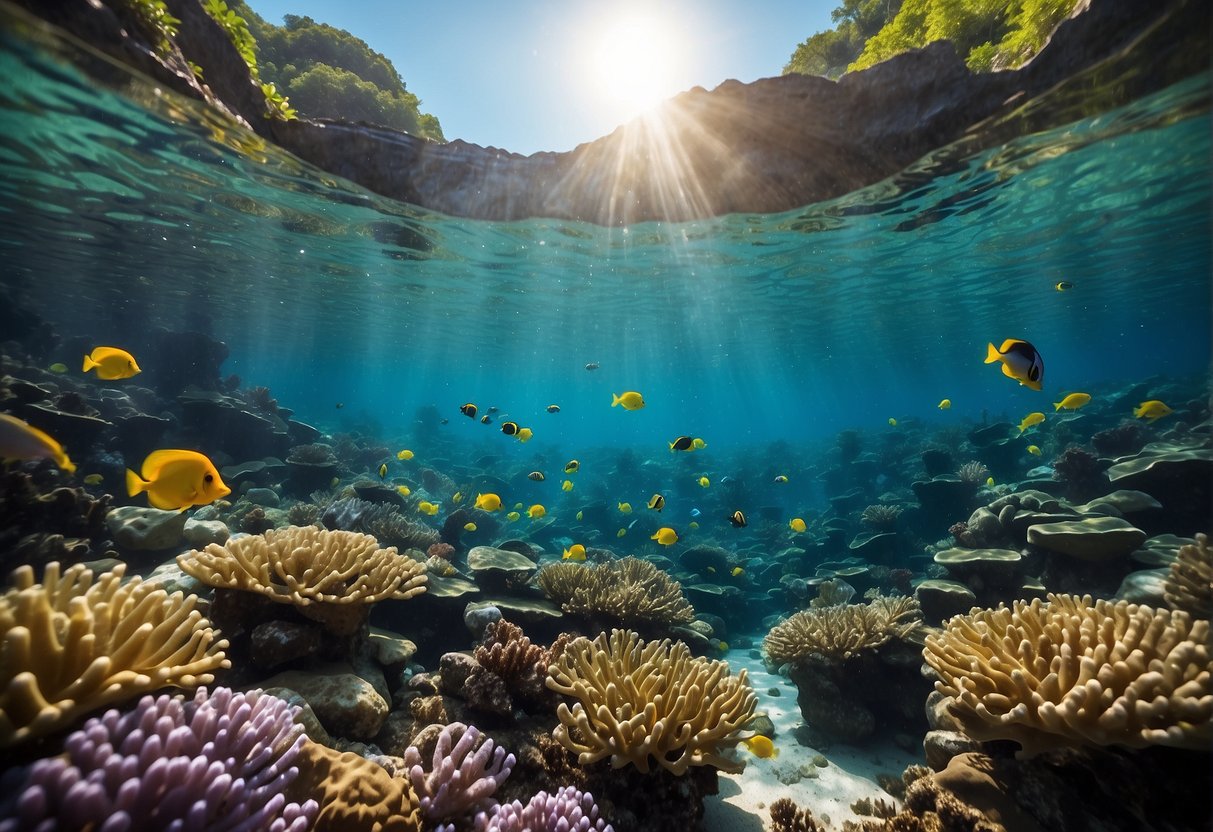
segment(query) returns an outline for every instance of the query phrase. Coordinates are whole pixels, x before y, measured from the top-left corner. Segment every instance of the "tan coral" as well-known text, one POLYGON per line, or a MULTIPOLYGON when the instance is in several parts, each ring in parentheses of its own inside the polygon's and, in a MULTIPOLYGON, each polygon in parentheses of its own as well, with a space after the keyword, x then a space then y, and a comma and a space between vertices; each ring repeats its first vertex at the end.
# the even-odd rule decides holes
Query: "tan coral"
POLYGON ((1171 564, 1169 573, 1164 582, 1164 596, 1169 607, 1187 612, 1198 618, 1209 619, 1213 612, 1213 551, 1205 534, 1196 534, 1195 543, 1180 546, 1176 560, 1171 564))
POLYGON ((370 604, 387 599, 408 599, 426 591, 425 565, 399 554, 394 547, 381 548, 374 537, 356 532, 324 530, 314 526, 284 528, 230 541, 223 546, 211 544, 201 551, 194 550, 178 557, 177 561, 184 572, 213 587, 257 592, 275 601, 305 607, 314 603, 337 604, 370 604))
POLYGON ((574 563, 557 563, 546 566, 537 574, 537 581, 547 596, 559 604, 565 612, 590 616, 603 615, 625 624, 685 624, 694 620, 694 609, 682 594, 681 585, 651 563, 637 558, 629 557, 596 565, 585 565, 574 563))
POLYGON ((171 595, 134 577, 124 583, 125 564, 94 578, 93 572, 79 563, 61 571, 58 563, 49 563, 41 583, 36 583, 33 568, 24 565, 13 573, 13 585, 0 600, 0 747, 7 747, 63 729, 87 712, 169 686, 188 688, 213 682, 213 671, 231 667, 223 652, 228 646, 196 608, 197 598, 177 592, 171 595))
POLYGON ((318 801, 319 811, 311 832, 419 832, 423 828, 418 800, 407 777, 390 775, 384 768, 352 752, 341 752, 310 741, 304 743, 296 760, 299 774, 287 789, 288 799, 300 802, 310 799, 318 801))
POLYGON ((940 677, 935 688, 953 699, 950 709, 971 737, 981 740, 1008 739, 1021 743, 1023 757, 1057 746, 1076 745, 1143 747, 1157 745, 1207 750, 1213 740, 1213 689, 1210 682, 1209 622, 1185 614, 1122 602, 1050 594, 1046 603, 1039 599, 951 618, 943 632, 927 637, 924 658, 940 677))
POLYGON ((771 660, 777 664, 793 662, 816 653, 830 660, 843 660, 865 651, 875 650, 893 638, 904 638, 921 626, 921 613, 917 600, 910 596, 876 597, 868 604, 824 606, 800 611, 775 626, 764 639, 764 648, 771 660))
POLYGON ((559 724, 553 735, 567 750, 575 752, 582 767, 610 757, 614 769, 630 764, 647 774, 652 759, 675 775, 683 775, 690 766, 711 765, 725 771, 737 772, 742 765, 724 754, 740 741, 739 733, 753 714, 757 701, 744 669, 734 678, 725 662, 694 658, 685 643, 666 640, 644 642, 636 633, 616 629, 591 641, 583 637, 570 642, 561 655, 549 665, 547 687, 578 700, 571 709, 563 702, 558 709, 559 724))

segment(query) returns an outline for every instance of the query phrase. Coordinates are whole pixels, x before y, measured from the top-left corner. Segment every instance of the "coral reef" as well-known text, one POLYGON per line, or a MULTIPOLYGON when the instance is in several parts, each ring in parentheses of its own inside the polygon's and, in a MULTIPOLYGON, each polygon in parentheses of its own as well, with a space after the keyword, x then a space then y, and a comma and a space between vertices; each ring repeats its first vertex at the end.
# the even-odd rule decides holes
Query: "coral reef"
POLYGON ((893 638, 903 638, 922 624, 918 602, 910 596, 892 597, 878 597, 866 604, 823 606, 799 611, 772 628, 764 640, 764 648, 771 661, 777 665, 800 660, 813 653, 833 660, 842 660, 861 652, 875 650, 893 638))
POLYGON ((569 640, 568 636, 560 636, 550 649, 532 643, 519 627, 504 619, 488 624, 483 640, 474 651, 475 666, 466 680, 466 687, 470 690, 493 684, 486 676, 496 676, 506 696, 505 713, 511 711, 515 700, 528 705, 549 705, 553 695, 546 686, 547 671, 551 661, 562 653, 569 640))
POLYGON ((1101 454, 1112 457, 1126 456, 1138 453, 1146 445, 1147 437, 1144 429, 1138 421, 1126 420, 1116 427, 1098 431, 1091 437, 1091 445, 1101 454))
POLYGON ((1207 535, 1198 533, 1193 544, 1186 544, 1180 547, 1177 558, 1171 565, 1164 583, 1164 596, 1169 607, 1187 612, 1196 618, 1209 619, 1213 612, 1213 548, 1210 548, 1207 535))
POLYGON ((541 791, 534 795, 525 806, 517 800, 499 806, 490 814, 482 814, 476 818, 476 832, 613 832, 612 827, 599 817, 599 809, 590 793, 581 791, 570 785, 559 789, 553 794, 541 791))
POLYGON ((315 504, 306 502, 296 502, 289 507, 287 514, 287 519, 291 526, 301 526, 318 525, 320 522, 321 508, 315 504))
POLYGON ((927 637, 923 657, 940 678, 935 689, 952 698, 949 709, 970 736, 978 740, 1009 739, 1020 743, 1023 756, 1058 746, 1080 745, 1142 747, 1158 745, 1207 750, 1213 738, 1213 691, 1210 680, 1209 623, 1184 614, 1120 602, 1050 594, 1047 601, 1016 601, 1012 607, 976 611, 949 619, 944 632, 927 637))
POLYGON ((539 571, 536 580, 546 595, 561 606, 565 612, 594 618, 603 617, 615 622, 634 626, 646 624, 672 625, 690 623, 694 618, 694 609, 682 594, 681 585, 648 561, 630 557, 590 566, 573 563, 548 564, 539 571))
POLYGON ((817 596, 809 602, 811 608, 820 608, 847 604, 855 594, 855 588, 841 579, 836 578, 823 581, 817 586, 818 592, 817 596))
POLYGON ((573 640, 549 667, 547 684, 550 689, 578 700, 571 709, 563 702, 558 709, 559 724, 553 735, 567 749, 577 754, 582 767, 609 758, 614 769, 630 764, 647 774, 651 759, 674 775, 684 775, 690 766, 713 766, 724 771, 738 771, 741 765, 724 754, 740 741, 740 731, 752 716, 758 699, 748 684, 745 669, 733 678, 726 663, 693 658, 686 644, 667 640, 643 642, 636 633, 616 629, 591 641, 583 637, 573 640))
POLYGON ((231 666, 223 652, 228 646, 196 608, 197 597, 165 592, 134 576, 124 582, 125 564, 97 576, 80 564, 61 571, 57 562, 46 566, 42 582, 36 584, 33 569, 27 565, 13 572, 13 586, 0 599, 0 745, 5 748, 62 729, 86 712, 168 686, 189 687, 212 683, 214 671, 231 666))
POLYGON ((144 696, 130 712, 108 711, 66 738, 66 754, 33 763, 9 819, 0 824, 5 832, 40 829, 258 829, 270 832, 305 832, 319 809, 314 799, 288 803, 284 791, 298 773, 293 762, 307 737, 293 720, 299 709, 260 691, 238 693, 219 687, 209 694, 201 687, 190 701, 168 696, 144 696))
POLYGON ((790 798, 785 797, 773 801, 769 808, 772 832, 825 832, 824 828, 814 818, 811 811, 797 806, 790 798))
POLYGON ((452 821, 492 809, 495 805, 492 796, 509 776, 515 762, 514 754, 508 754, 491 739, 485 738, 476 727, 456 722, 443 727, 438 735, 429 771, 423 767, 421 753, 415 745, 405 751, 404 760, 411 783, 420 800, 422 814, 432 822, 452 821))
POLYGON ((348 497, 330 504, 321 515, 322 522, 328 529, 361 532, 373 536, 385 546, 394 546, 402 550, 413 549, 424 551, 439 541, 439 533, 425 524, 408 519, 394 506, 382 503, 375 503, 355 497, 348 497))
POLYGON ((1084 502, 1109 491, 1108 480, 1096 456, 1082 447, 1070 445, 1053 462, 1054 473, 1053 478, 1065 484, 1065 497, 1074 502, 1084 502))
POLYGON ((0 552, 0 567, 10 565, 14 568, 20 564, 40 565, 50 561, 73 562, 101 556, 108 541, 104 519, 112 499, 109 495, 94 497, 81 488, 47 487, 42 477, 17 470, 0 471, 0 552))
POLYGON ((296 800, 315 799, 320 805, 311 832, 420 832, 422 825, 420 808, 407 778, 391 775, 381 766, 352 752, 340 752, 315 742, 304 743, 296 759, 299 775, 287 790, 288 799, 296 800))
POLYGON ((874 504, 866 507, 863 511, 861 517, 861 522, 873 528, 881 530, 887 530, 894 527, 903 510, 902 506, 885 504, 874 504))

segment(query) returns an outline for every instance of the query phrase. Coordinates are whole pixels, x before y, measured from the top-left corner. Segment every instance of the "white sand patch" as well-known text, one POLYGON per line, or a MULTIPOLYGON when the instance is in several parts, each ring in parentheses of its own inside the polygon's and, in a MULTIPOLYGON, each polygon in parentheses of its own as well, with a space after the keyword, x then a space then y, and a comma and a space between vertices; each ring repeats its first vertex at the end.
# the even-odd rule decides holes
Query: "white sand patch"
POLYGON ((738 775, 720 773, 720 794, 705 799, 704 832, 757 832, 770 828, 768 807, 774 801, 784 796, 811 810, 820 821, 827 816, 836 830, 844 820, 858 820, 849 807, 853 802, 864 797, 895 802, 876 782, 878 773, 898 777, 909 764, 925 762, 920 756, 908 753, 888 740, 871 742, 860 748, 835 744, 825 756, 829 764, 824 768, 815 766, 813 761, 818 751, 798 744, 792 733, 803 721, 796 701, 797 689, 787 678, 766 672, 761 660, 750 657, 750 649, 736 649, 728 652, 726 659, 735 673, 744 667, 759 698, 758 709, 768 714, 776 728, 775 745, 779 752, 775 759, 759 759, 741 747, 740 753, 746 760, 746 770, 738 775), (780 696, 768 695, 771 688, 779 689, 780 696))

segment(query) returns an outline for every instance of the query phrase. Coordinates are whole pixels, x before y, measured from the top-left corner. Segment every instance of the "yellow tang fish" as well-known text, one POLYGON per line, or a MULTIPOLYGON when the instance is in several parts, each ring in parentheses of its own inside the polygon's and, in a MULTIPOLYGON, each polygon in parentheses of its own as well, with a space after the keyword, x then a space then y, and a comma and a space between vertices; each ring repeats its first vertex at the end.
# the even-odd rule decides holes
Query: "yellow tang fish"
POLYGON ((707 443, 701 438, 696 437, 692 441, 692 450, 699 450, 705 448, 707 443))
POLYGON ((744 574, 744 569, 739 566, 735 567, 731 570, 731 575, 734 577, 738 577, 744 574))
POLYGON ((581 561, 586 561, 586 548, 581 544, 573 544, 570 548, 564 549, 562 559, 566 560, 581 561))
POLYGON ((574 487, 574 483, 570 480, 565 480, 562 484, 562 490, 565 492, 570 492, 574 487))
POLYGON ((502 507, 502 502, 499 496, 494 493, 482 493, 477 495, 474 504, 475 508, 490 512, 499 511, 502 507))
POLYGON ((57 362, 50 365, 48 368, 51 372, 58 374, 63 374, 68 372, 68 368, 67 365, 61 362, 57 362))
POLYGON ((1056 412, 1062 409, 1073 410, 1077 410, 1088 404, 1091 400, 1091 396, 1085 393, 1077 392, 1066 395, 1061 401, 1054 403, 1056 412))
POLYGON ((128 468, 126 472, 126 484, 129 497, 147 491, 149 504, 156 508, 181 511, 196 505, 207 505, 231 493, 231 489, 225 485, 213 463, 204 455, 193 450, 163 449, 151 453, 143 462, 140 476, 128 468))
POLYGON ((520 512, 516 511, 511 511, 505 516, 509 522, 513 522, 519 520, 521 516, 520 512))
POLYGON ((440 506, 436 503, 425 501, 421 501, 418 506, 419 509, 428 515, 433 516, 439 512, 440 506))
POLYGON ((98 485, 102 483, 104 478, 101 474, 94 473, 88 475, 83 478, 83 483, 90 485, 98 485))
POLYGON ((458 505, 464 500, 464 494, 460 491, 456 491, 453 495, 451 499, 453 504, 458 505))
POLYGON ((45 432, 17 418, 7 414, 0 414, 0 459, 13 460, 51 459, 63 470, 70 474, 75 472, 76 468, 58 442, 45 432))
POLYGON ((411 489, 406 485, 401 484, 396 487, 396 491, 402 496, 406 497, 411 494, 411 489))
POLYGON ((1135 418, 1144 418, 1152 422, 1170 414, 1174 411, 1160 400, 1150 400, 1141 403, 1133 412, 1135 418))
POLYGON ((618 511, 623 514, 630 514, 632 511, 632 505, 628 502, 618 502, 617 507, 618 511))
POLYGON ((1060 281, 1055 284, 1055 291, 1063 292, 1073 288, 1073 283, 1066 281, 1060 281))
POLYGON ((705 476, 701 476, 698 480, 699 485, 704 488, 708 488, 710 485, 710 480, 705 476))
POLYGON ((774 477, 773 482, 782 484, 786 484, 789 480, 787 476, 782 474, 774 477))
POLYGON ((1032 344, 1026 341, 1017 339, 1006 339, 999 349, 989 342, 985 363, 1002 362, 1002 370, 1003 374, 1018 381, 1031 389, 1038 391, 1042 389, 1044 371, 1043 358, 1032 344))
POLYGON ((770 738, 762 735, 758 735, 742 741, 742 744, 757 757, 766 759, 778 757, 778 752, 770 738))
POLYGON ((627 532, 626 528, 622 527, 618 529, 616 534, 617 538, 621 538, 625 536, 627 532))
POLYGON ((83 371, 88 372, 94 368, 97 372, 97 378, 104 380, 113 380, 129 378, 141 372, 140 368, 132 355, 124 350, 113 347, 96 347, 91 354, 84 357, 83 362, 83 371))
POLYGON ((898 424, 896 419, 892 417, 891 416, 888 420, 888 424, 895 427, 898 424))
POLYGON ((653 534, 650 539, 655 540, 662 546, 670 546, 677 542, 678 536, 676 532, 672 528, 666 527, 662 527, 653 534))
POLYGON ((540 504, 533 504, 527 511, 528 517, 533 520, 543 518, 546 514, 546 510, 544 506, 540 504))
POLYGON ((403 449, 398 452, 396 456, 398 460, 406 461, 414 459, 414 454, 411 450, 403 449))
POLYGON ((532 429, 525 427, 521 427, 516 436, 518 440, 523 443, 527 442, 534 436, 532 429))
POLYGON ((469 532, 473 532, 477 531, 477 525, 473 522, 467 522, 463 527, 465 531, 469 532))
POLYGON ((524 508, 524 504, 520 501, 514 504, 513 508, 517 510, 520 510, 524 508))
POLYGON ((726 652, 730 649, 728 643, 724 641, 718 641, 718 649, 722 652, 726 652))
POLYGON ((578 521, 582 521, 584 517, 584 515, 583 511, 579 510, 575 515, 575 519, 578 521))
POLYGON ((1042 453, 1041 449, 1036 445, 1029 445, 1026 449, 1028 453, 1039 457, 1042 453))
POLYGON ((387 463, 384 463, 379 466, 378 470, 378 474, 381 479, 385 479, 388 469, 387 463))
POLYGON ((330 481, 330 488, 336 488, 340 483, 340 478, 335 476, 330 481))
POLYGON ((993 476, 989 476, 986 481, 987 487, 991 487, 995 485, 995 480, 993 476))
POLYGON ((620 394, 612 394, 613 399, 611 407, 621 406, 626 410, 637 410, 646 406, 643 397, 639 392, 633 391, 627 391, 620 394))
POLYGON ((939 403, 937 407, 941 410, 946 410, 951 408, 952 404, 951 400, 948 398, 943 398, 939 403))
POLYGON ((796 533, 804 533, 808 527, 802 518, 797 517, 789 521, 789 526, 792 531, 796 533))
POLYGON ((1041 412, 1033 412, 1025 416, 1018 427, 1020 433, 1025 432, 1027 428, 1037 425, 1045 421, 1045 414, 1041 412))

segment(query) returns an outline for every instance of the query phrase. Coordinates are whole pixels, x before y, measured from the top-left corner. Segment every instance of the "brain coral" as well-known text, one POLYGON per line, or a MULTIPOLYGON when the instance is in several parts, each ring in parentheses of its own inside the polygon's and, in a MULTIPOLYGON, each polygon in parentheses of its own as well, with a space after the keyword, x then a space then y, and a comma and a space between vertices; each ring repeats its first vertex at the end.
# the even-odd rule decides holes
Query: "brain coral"
POLYGON ((903 638, 922 624, 918 602, 911 596, 876 597, 869 604, 820 606, 797 612, 774 627, 764 640, 764 647, 771 660, 777 664, 791 663, 815 653, 829 660, 844 660, 860 652, 875 650, 893 638, 903 638))
POLYGON ((953 699, 950 709, 970 736, 980 740, 1009 739, 1021 743, 1023 757, 1057 746, 1076 745, 1143 747, 1155 744, 1207 751, 1213 741, 1213 689, 1210 682, 1209 622, 1185 614, 1122 602, 1050 594, 1046 603, 1038 599, 992 610, 978 610, 951 619, 943 632, 927 637, 923 658, 940 675, 935 688, 953 699))
POLYGON ((636 633, 616 629, 591 641, 583 637, 572 641, 549 667, 547 687, 578 700, 571 709, 562 702, 558 709, 559 724, 553 735, 567 749, 578 754, 582 766, 610 757, 614 769, 630 764, 647 774, 652 759, 675 775, 683 775, 691 765, 712 765, 724 771, 740 771, 739 763, 723 755, 740 741, 739 730, 752 717, 757 700, 744 669, 734 678, 725 662, 694 658, 686 644, 667 640, 644 642, 636 633))
POLYGON ((223 651, 229 646, 195 608, 197 599, 150 586, 136 576, 124 582, 125 564, 94 578, 93 572, 80 564, 61 572, 58 563, 49 563, 41 584, 35 583, 33 569, 26 565, 13 572, 13 585, 0 600, 0 748, 59 730, 89 711, 168 686, 189 687, 212 683, 215 670, 230 667, 223 651))
POLYGON ((682 594, 681 585, 651 563, 637 558, 629 557, 596 565, 572 563, 555 563, 544 567, 537 575, 537 581, 547 596, 561 605, 565 612, 590 616, 603 615, 625 624, 685 624, 694 620, 695 611, 682 594))

